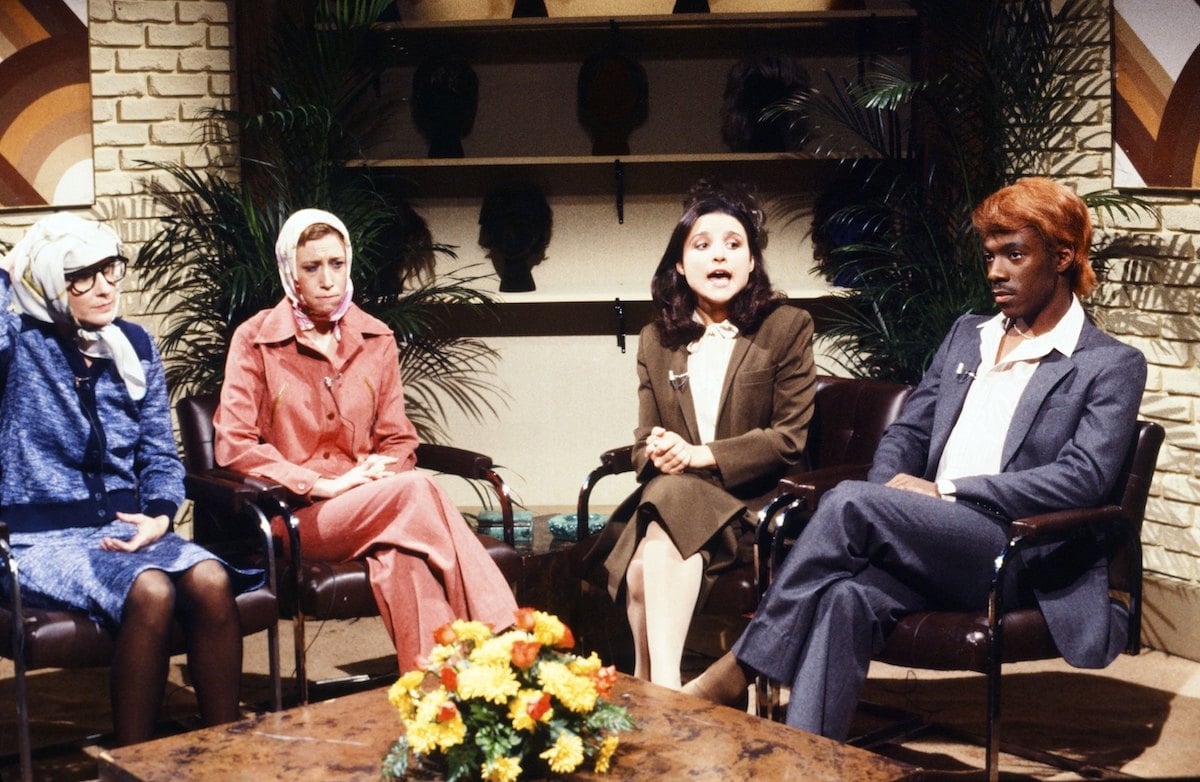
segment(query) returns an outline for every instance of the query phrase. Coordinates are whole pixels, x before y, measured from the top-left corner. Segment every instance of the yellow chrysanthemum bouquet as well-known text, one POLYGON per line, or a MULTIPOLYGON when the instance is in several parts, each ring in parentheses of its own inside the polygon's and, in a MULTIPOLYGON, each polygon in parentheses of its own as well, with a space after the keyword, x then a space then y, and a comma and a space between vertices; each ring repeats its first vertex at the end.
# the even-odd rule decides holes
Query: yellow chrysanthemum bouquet
POLYGON ((411 753, 418 764, 436 766, 448 781, 478 779, 488 782, 515 782, 528 772, 567 774, 590 762, 592 771, 606 773, 618 744, 618 732, 634 727, 626 709, 605 700, 616 677, 615 667, 603 667, 594 652, 586 658, 573 654, 574 640, 571 630, 555 616, 524 607, 517 611, 514 627, 497 635, 484 623, 458 620, 436 630, 435 645, 423 666, 403 674, 389 690, 388 699, 399 711, 405 731, 383 760, 383 779, 401 779, 407 774, 411 753))

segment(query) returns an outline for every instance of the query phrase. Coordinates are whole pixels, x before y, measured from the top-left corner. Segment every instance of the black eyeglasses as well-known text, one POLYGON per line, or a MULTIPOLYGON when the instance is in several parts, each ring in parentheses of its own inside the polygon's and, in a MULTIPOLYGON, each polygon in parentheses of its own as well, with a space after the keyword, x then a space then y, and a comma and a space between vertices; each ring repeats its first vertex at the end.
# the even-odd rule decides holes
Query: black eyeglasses
POLYGON ((102 274, 107 282, 114 285, 123 279, 127 270, 127 259, 120 256, 115 256, 65 276, 70 292, 77 295, 85 294, 93 288, 97 274, 102 274))

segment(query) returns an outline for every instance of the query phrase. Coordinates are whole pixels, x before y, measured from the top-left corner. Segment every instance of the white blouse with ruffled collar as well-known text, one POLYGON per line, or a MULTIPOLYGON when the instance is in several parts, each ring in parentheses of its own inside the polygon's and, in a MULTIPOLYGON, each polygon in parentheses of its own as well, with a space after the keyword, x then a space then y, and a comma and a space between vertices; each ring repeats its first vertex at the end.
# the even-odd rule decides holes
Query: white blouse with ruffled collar
POLYGON ((725 322, 709 324, 701 337, 687 345, 688 356, 687 369, 701 445, 714 441, 721 390, 739 330, 733 323, 725 322))

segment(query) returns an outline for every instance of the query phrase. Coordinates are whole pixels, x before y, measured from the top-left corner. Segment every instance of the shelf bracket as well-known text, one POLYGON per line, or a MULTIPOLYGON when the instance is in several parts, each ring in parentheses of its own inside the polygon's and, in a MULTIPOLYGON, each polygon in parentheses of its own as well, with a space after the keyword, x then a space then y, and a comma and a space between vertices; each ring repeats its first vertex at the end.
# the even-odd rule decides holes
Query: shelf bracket
POLYGON ((624 221, 624 178, 622 162, 618 158, 614 162, 615 187, 616 193, 616 208, 618 223, 623 225, 624 221))
POLYGON ((616 338, 618 347, 623 355, 626 351, 626 342, 625 337, 626 327, 626 323, 624 306, 619 297, 614 299, 614 309, 617 321, 616 338))

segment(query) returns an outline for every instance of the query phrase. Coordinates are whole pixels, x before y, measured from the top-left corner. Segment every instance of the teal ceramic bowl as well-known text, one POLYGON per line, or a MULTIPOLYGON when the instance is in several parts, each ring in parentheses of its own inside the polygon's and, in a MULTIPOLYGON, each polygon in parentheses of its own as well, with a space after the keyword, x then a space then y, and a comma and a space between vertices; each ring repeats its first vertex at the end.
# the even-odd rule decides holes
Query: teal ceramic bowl
MULTIPOLYGON (((497 509, 488 509, 480 512, 477 516, 478 528, 479 532, 500 540, 504 540, 504 531, 502 513, 497 509)), ((514 509, 513 513, 514 527, 514 542, 532 542, 532 512, 526 510, 514 509)))
MULTIPOLYGON (((578 514, 574 513, 553 515, 548 521, 548 525, 553 537, 557 540, 577 541, 578 525, 578 514)), ((603 528, 608 519, 608 515, 591 513, 588 518, 588 534, 594 534, 603 528)))

